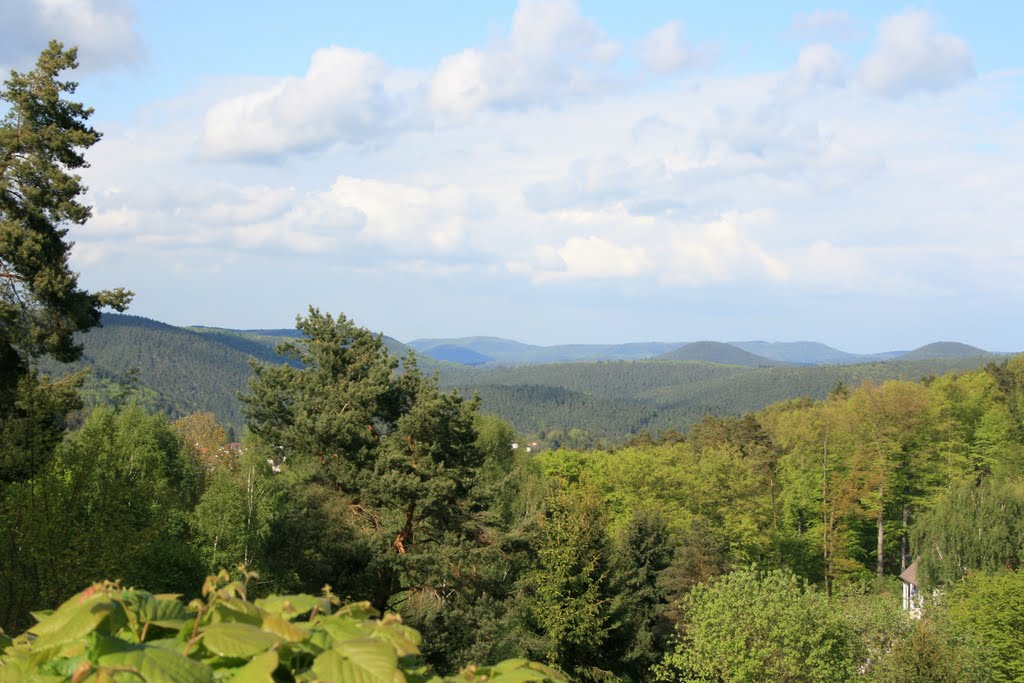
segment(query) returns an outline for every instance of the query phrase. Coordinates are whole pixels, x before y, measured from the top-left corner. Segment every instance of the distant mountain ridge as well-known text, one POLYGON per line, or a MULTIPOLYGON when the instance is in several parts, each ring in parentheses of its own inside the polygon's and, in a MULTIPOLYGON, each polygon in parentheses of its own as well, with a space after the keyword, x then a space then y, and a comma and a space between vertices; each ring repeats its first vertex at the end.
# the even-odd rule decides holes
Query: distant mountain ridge
MULTIPOLYGON (((418 364, 427 374, 438 373, 441 386, 468 397, 478 393, 485 409, 501 416, 523 433, 578 428, 614 441, 642 429, 684 429, 707 414, 732 415, 757 409, 772 402, 797 397, 823 398, 839 382, 853 387, 865 379, 914 378, 979 367, 1005 357, 962 344, 945 342, 923 346, 897 359, 871 363, 789 364, 721 342, 682 344, 651 343, 542 347, 496 338, 467 338, 471 344, 517 361, 502 361, 481 351, 469 352, 448 340, 420 340, 409 346, 385 335, 384 344, 402 359, 417 345, 464 363, 436 360, 417 350, 418 364), (647 354, 644 359, 610 360, 600 353, 647 354), (673 351, 684 360, 654 360, 673 351), (573 358, 562 363, 546 360, 559 355, 573 358), (599 356, 597 360, 579 360, 580 355, 599 356), (496 360, 469 366, 490 357, 496 360), (529 364, 523 358, 540 358, 529 364)), ((298 334, 291 330, 237 330, 207 327, 183 328, 132 315, 105 315, 102 326, 80 336, 86 357, 71 366, 43 361, 41 370, 58 375, 86 366, 94 368, 84 390, 88 404, 116 402, 129 395, 173 417, 200 411, 213 411, 222 422, 239 430, 245 425, 238 394, 245 391, 251 374, 250 359, 273 363, 284 362, 273 350, 276 344, 298 334)), ((818 353, 810 358, 834 360, 833 349, 811 342, 778 343, 754 342, 755 347, 779 353, 818 353)))
POLYGON ((891 360, 902 356, 906 351, 895 351, 872 354, 856 354, 843 351, 819 342, 805 341, 785 342, 746 341, 744 342, 728 342, 732 345, 754 354, 775 360, 802 365, 842 365, 891 360))
POLYGON ((785 342, 769 342, 760 340, 721 342, 635 342, 616 344, 567 344, 546 346, 530 344, 500 337, 476 336, 456 338, 420 338, 408 342, 408 346, 427 358, 473 366, 520 365, 590 361, 643 360, 659 357, 710 362, 727 362, 754 367, 770 367, 778 364, 805 365, 846 365, 889 361, 901 358, 909 360, 920 359, 963 358, 987 356, 992 353, 979 348, 956 342, 937 342, 912 351, 898 350, 867 354, 850 353, 819 342, 807 341, 785 342), (721 345, 710 347, 693 347, 677 356, 671 354, 693 343, 721 345), (726 346, 746 352, 758 358, 734 354, 726 346))
POLYGON ((442 348, 445 355, 451 357, 454 348, 461 348, 488 358, 495 364, 527 364, 606 360, 636 360, 650 358, 678 347, 681 343, 649 342, 640 342, 617 344, 575 344, 544 346, 524 343, 504 338, 481 336, 474 337, 432 339, 428 338, 412 340, 407 344, 421 354, 440 360, 446 360, 450 358, 439 358, 437 349, 442 348))

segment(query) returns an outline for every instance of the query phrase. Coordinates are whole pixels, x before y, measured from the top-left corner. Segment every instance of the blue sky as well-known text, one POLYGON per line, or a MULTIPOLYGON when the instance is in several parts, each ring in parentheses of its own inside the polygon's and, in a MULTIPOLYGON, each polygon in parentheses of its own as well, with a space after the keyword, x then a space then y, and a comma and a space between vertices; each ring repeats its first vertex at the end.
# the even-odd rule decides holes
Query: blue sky
POLYGON ((75 265, 86 287, 127 286, 137 293, 132 312, 177 324, 284 328, 311 303, 401 339, 488 334, 540 343, 718 339, 819 340, 853 352, 909 348, 937 340, 958 340, 995 350, 1022 350, 1024 238, 1024 51, 1016 34, 1024 19, 1022 3, 859 3, 501 2, 282 3, 132 2, 125 0, 11 0, 0 11, 0 67, 26 69, 51 36, 80 46, 79 97, 97 110, 93 123, 104 133, 86 174, 94 219, 73 231, 75 265))

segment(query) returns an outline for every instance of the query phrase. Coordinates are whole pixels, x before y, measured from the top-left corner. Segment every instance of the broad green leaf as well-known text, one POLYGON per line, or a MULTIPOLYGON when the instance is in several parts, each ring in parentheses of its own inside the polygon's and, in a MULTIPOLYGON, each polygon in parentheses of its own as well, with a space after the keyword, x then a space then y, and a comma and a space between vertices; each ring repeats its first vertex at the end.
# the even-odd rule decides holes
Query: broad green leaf
POLYGON ((414 629, 403 624, 397 615, 388 614, 380 622, 367 622, 374 627, 371 633, 372 637, 384 639, 391 643, 400 657, 420 654, 419 645, 421 641, 420 634, 414 629))
POLYGON ((370 629, 367 621, 358 621, 352 618, 345 616, 340 617, 332 616, 331 618, 320 621, 317 625, 318 630, 328 635, 332 642, 340 642, 360 638, 364 638, 370 636, 370 629))
POLYGON ((546 682, 559 683, 568 680, 565 676, 553 668, 521 658, 514 658, 505 660, 491 667, 479 667, 473 672, 476 676, 489 682, 504 683, 546 682))
POLYGON ((295 595, 274 595, 255 600, 254 604, 264 611, 279 615, 289 620, 293 620, 309 612, 315 607, 319 607, 323 613, 329 610, 329 602, 325 599, 306 594, 297 594, 295 595))
POLYGON ((320 680, 350 683, 404 683, 405 677, 398 668, 397 658, 393 649, 387 643, 375 639, 366 638, 340 643, 336 648, 322 653, 314 660, 312 671, 320 680))
POLYGON ((275 652, 267 652, 256 656, 248 663, 236 671, 231 679, 231 683, 273 683, 273 673, 279 666, 279 655, 275 652))
POLYGON ((36 666, 31 664, 24 658, 19 657, 12 659, 5 659, 0 667, 0 683, 62 683, 68 678, 57 674, 48 674, 40 672, 36 666))
POLYGON ((100 633, 92 632, 85 639, 87 646, 87 650, 88 658, 92 661, 97 661, 102 657, 113 653, 124 652, 132 649, 133 645, 117 638, 100 633))
POLYGON ((252 624, 258 626, 262 621, 262 615, 259 609, 253 604, 237 598, 221 599, 213 605, 210 612, 210 623, 216 623, 220 622, 252 624))
POLYGON ((110 614, 121 610, 121 606, 111 600, 106 593, 90 593, 86 591, 71 598, 52 613, 43 617, 41 621, 28 630, 38 638, 33 642, 33 648, 43 648, 77 639, 96 629, 110 614))
POLYGON ((379 616, 378 611, 372 607, 368 601, 362 601, 348 604, 339 608, 335 613, 337 616, 347 616, 359 619, 367 619, 379 616))
POLYGON ((213 679, 212 671, 200 662, 188 658, 176 652, 159 647, 144 644, 135 646, 126 651, 113 653, 100 657, 97 664, 102 667, 125 669, 137 672, 146 683, 212 683, 213 679))
POLYGON ((190 619, 185 606, 174 597, 167 598, 141 593, 137 605, 137 618, 140 623, 149 623, 156 626, 175 629, 179 628, 190 619))
POLYGON ((246 658, 261 653, 282 642, 282 638, 252 625, 243 623, 215 623, 203 629, 203 645, 212 652, 218 655, 235 658, 246 658))
POLYGON ((293 624, 276 614, 269 614, 263 620, 262 629, 291 642, 301 642, 307 639, 311 633, 308 630, 298 625, 293 624))

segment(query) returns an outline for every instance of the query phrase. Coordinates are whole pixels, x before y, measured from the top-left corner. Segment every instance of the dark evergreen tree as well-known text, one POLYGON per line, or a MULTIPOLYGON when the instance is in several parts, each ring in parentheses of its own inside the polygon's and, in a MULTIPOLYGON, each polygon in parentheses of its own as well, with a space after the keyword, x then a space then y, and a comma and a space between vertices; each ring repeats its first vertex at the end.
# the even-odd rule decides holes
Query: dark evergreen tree
POLYGON ((65 50, 61 44, 53 41, 39 57, 35 69, 23 74, 12 72, 0 97, 8 111, 0 124, 0 410, 11 411, 20 376, 28 372, 32 359, 48 354, 63 362, 78 358, 81 349, 72 334, 99 325, 101 306, 125 307, 130 296, 122 290, 92 293, 78 288, 76 274, 69 269, 68 259, 72 243, 65 239, 69 224, 82 224, 90 217, 90 209, 77 200, 85 190, 74 171, 87 166, 83 152, 97 142, 101 135, 87 124, 93 110, 64 97, 75 92, 77 83, 60 79, 60 72, 77 67, 75 48, 65 50))
POLYGON ((309 481, 329 489, 338 503, 332 506, 339 523, 351 527, 368 556, 360 578, 339 570, 332 582, 343 593, 353 583, 372 587, 362 596, 383 612, 423 590, 443 597, 463 554, 460 548, 478 533, 472 522, 469 491, 482 460, 473 423, 476 404, 439 391, 435 379, 424 376, 410 357, 400 375, 381 338, 353 324, 341 314, 337 319, 313 309, 296 326, 305 337, 280 344, 278 352, 300 363, 275 366, 254 362, 249 394, 243 397, 251 431, 286 458, 312 467, 309 481))

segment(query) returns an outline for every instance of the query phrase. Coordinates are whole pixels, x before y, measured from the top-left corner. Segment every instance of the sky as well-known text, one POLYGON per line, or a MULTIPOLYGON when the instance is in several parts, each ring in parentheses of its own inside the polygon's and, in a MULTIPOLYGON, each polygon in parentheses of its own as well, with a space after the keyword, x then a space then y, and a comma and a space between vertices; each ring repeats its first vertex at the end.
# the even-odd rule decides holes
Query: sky
POLYGON ((89 290, 121 286, 136 292, 130 312, 174 324, 253 328, 289 327, 311 305, 400 339, 489 335, 542 344, 717 340, 820 341, 854 353, 910 348, 950 339, 997 351, 1024 351, 1024 46, 1019 39, 1024 3, 642 2, 546 0, 387 3, 81 0, 5 0, 0 5, 0 69, 26 71, 51 37, 80 48, 76 98, 96 109, 91 121, 104 138, 87 153, 90 221, 72 229, 74 267, 89 290))

